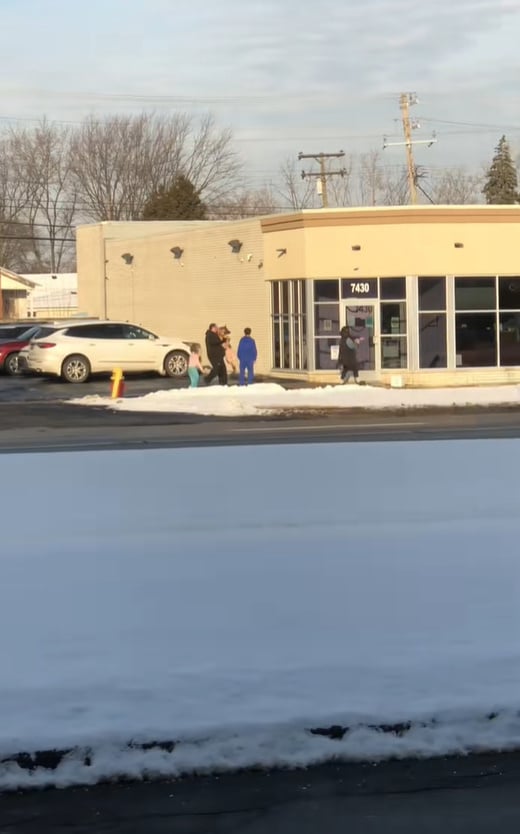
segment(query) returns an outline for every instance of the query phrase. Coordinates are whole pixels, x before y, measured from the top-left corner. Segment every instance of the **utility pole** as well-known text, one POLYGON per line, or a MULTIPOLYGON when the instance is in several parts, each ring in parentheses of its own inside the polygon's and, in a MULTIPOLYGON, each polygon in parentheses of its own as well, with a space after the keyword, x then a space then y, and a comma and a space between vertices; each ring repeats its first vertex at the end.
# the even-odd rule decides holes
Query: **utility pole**
POLYGON ((411 98, 410 94, 401 94, 400 99, 400 105, 402 122, 406 148, 407 164, 408 177, 410 200, 412 204, 417 204, 417 191, 416 184, 415 167, 413 155, 412 138, 412 127, 410 119, 410 106, 415 100, 411 98))
POLYGON ((407 174, 409 190, 410 203, 417 204, 417 171, 414 160, 413 151, 413 146, 420 144, 427 144, 429 147, 437 141, 434 133, 430 139, 422 140, 412 140, 412 130, 420 128, 420 123, 417 121, 412 121, 410 117, 410 107, 418 103, 418 99, 416 93, 402 93, 399 100, 404 137, 404 142, 387 142, 385 137, 383 144, 383 149, 392 146, 400 146, 404 145, 406 149, 407 165, 407 174))
POLYGON ((314 178, 317 180, 318 192, 320 194, 323 208, 327 208, 329 204, 328 200, 327 181, 329 177, 338 176, 344 177, 346 174, 346 168, 326 171, 326 160, 333 158, 342 158, 346 155, 344 151, 340 151, 336 153, 331 153, 305 154, 301 152, 298 155, 298 160, 307 159, 315 159, 319 164, 320 168, 319 172, 310 172, 302 171, 301 174, 302 179, 309 178, 314 178))

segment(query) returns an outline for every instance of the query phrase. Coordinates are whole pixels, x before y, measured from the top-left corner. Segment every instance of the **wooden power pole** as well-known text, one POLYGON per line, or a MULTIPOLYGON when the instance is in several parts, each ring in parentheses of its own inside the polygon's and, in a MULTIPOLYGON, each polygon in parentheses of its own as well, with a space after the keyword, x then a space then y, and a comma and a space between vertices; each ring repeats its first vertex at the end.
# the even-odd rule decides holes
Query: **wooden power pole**
POLYGON ((318 185, 318 190, 320 194, 323 208, 327 208, 329 204, 328 199, 327 181, 329 177, 338 176, 344 177, 346 174, 346 169, 330 170, 326 170, 326 160, 333 158, 341 158, 345 156, 345 151, 340 151, 336 153, 329 153, 305 154, 301 152, 298 155, 298 160, 307 159, 315 159, 319 164, 320 168, 319 172, 310 172, 302 171, 301 175, 302 179, 309 178, 316 178, 318 185))
POLYGON ((417 198, 416 177, 412 143, 412 127, 410 119, 410 112, 409 110, 412 100, 409 94, 401 94, 400 99, 400 105, 403 128, 406 149, 407 163, 407 169, 409 189, 410 201, 413 204, 417 204, 417 198))
POLYGON ((413 122, 410 117, 410 107, 418 103, 417 97, 415 93, 402 93, 399 100, 404 137, 404 142, 387 142, 385 137, 383 144, 383 148, 394 146, 400 146, 404 145, 406 149, 407 165, 407 174, 410 204, 417 204, 417 171, 414 160, 413 151, 413 145, 425 144, 429 147, 437 141, 434 134, 430 139, 422 140, 412 140, 412 130, 421 126, 418 122, 413 122))

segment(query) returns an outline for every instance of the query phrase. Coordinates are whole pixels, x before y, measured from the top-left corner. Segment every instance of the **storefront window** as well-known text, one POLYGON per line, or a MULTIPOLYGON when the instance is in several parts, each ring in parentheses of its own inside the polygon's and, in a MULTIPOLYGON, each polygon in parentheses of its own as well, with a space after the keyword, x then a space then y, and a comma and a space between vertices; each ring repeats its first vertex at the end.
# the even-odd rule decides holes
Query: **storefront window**
POLYGON ((419 360, 420 368, 447 368, 447 336, 446 313, 419 313, 419 360))
POLYGON ((511 366, 520 365, 520 312, 509 312, 500 314, 500 364, 504 366, 511 366))
POLYGON ((273 364, 276 369, 282 367, 281 362, 281 344, 280 329, 280 325, 279 320, 275 319, 272 324, 273 336, 273 364))
POLYGON ((272 283, 272 320, 273 368, 303 370, 307 368, 307 329, 305 281, 301 280, 291 280, 289 281, 276 281, 272 283))
POLYGON ((340 309, 339 304, 327 304, 319 303, 314 305, 315 311, 315 336, 334 336, 339 337, 340 323, 340 309))
POLYGON ((382 369, 407 368, 407 330, 406 281, 405 277, 385 277, 380 279, 380 299, 381 365, 382 369))
POLYGON ((520 365, 520 276, 483 276, 465 278, 455 277, 455 295, 456 363, 458 367, 470 367, 513 366, 520 365))
POLYGON ((457 367, 484 367, 497 365, 496 322, 496 312, 480 313, 456 313, 455 319, 456 331, 456 349, 457 367))
POLYGON ((499 277, 499 306, 501 310, 511 310, 520 311, 520 277, 499 277))
POLYGON ((321 338, 315 339, 315 365, 317 370, 332 370, 337 368, 337 359, 332 357, 332 348, 338 346, 338 338, 337 336, 333 338, 321 338))
POLYGON ((281 281, 280 284, 282 304, 281 311, 286 314, 289 314, 289 281, 281 281))
POLYGON ((382 335, 399 335, 406 336, 406 302, 384 302, 380 304, 381 332, 382 335))
POLYGON ((301 282, 295 281, 291 281, 292 291, 292 310, 294 315, 298 315, 301 309, 301 282))
POLYGON ((406 302, 382 302, 380 306, 381 334, 381 368, 407 368, 406 307, 406 302))
POLYGON ((280 312, 280 282, 273 282, 272 287, 272 314, 277 316, 280 312))
POLYGON ((328 279, 326 280, 314 280, 314 302, 339 302, 339 279, 328 279))
POLYGON ((384 369, 398 369, 407 367, 407 342, 406 337, 383 337, 381 340, 381 367, 384 369))
POLYGON ((419 336, 419 368, 447 368, 447 327, 446 304, 446 277, 418 277, 418 304, 420 313, 418 318, 419 336))
POLYGON ((489 276, 455 277, 455 315, 456 367, 483 367, 496 366, 498 362, 497 339, 497 309, 496 278, 489 276))
POLYGON ((446 311, 446 278, 444 277, 418 277, 418 290, 419 310, 427 312, 446 311))
POLYGON ((457 277, 455 280, 455 307, 457 311, 476 310, 496 310, 496 281, 495 277, 471 277, 465 278, 457 277))
POLYGON ((406 298, 406 279, 403 277, 386 277, 384 278, 380 278, 380 298, 383 300, 398 300, 406 298))

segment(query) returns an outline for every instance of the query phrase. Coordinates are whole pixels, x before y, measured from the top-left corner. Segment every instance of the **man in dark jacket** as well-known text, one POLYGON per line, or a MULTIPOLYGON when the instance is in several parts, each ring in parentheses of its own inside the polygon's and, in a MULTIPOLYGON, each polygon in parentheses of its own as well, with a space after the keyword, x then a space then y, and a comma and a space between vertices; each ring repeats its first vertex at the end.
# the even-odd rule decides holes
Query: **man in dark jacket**
POLYGON ((218 376, 219 384, 224 386, 228 383, 226 366, 224 361, 225 353, 225 346, 218 333, 218 327, 215 323, 211 323, 206 331, 205 338, 206 351, 208 359, 212 367, 210 372, 205 378, 205 383, 210 384, 214 378, 218 376))

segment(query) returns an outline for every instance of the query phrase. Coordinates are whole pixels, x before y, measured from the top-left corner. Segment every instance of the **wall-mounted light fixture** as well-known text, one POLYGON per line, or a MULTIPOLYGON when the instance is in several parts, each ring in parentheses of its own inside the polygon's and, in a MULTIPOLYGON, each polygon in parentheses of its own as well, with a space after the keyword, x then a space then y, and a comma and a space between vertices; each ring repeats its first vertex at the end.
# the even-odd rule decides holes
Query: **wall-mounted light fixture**
POLYGON ((351 251, 359 251, 361 250, 361 246, 356 244, 357 245, 352 245, 351 249, 353 250, 351 251))
POLYGON ((237 239, 233 239, 228 242, 228 244, 231 248, 231 252, 236 254, 239 253, 242 247, 242 242, 237 239))
POLYGON ((455 248, 464 248, 464 244, 461 242, 455 242, 454 245, 455 248))
POLYGON ((131 265, 133 263, 134 257, 131 253, 125 253, 121 256, 127 265, 131 265))
POLYGON ((170 248, 170 251, 175 259, 179 259, 181 258, 184 251, 181 247, 177 246, 170 248))
POLYGON ((287 249, 285 248, 279 248, 276 250, 278 254, 278 257, 281 257, 287 253, 287 249))

